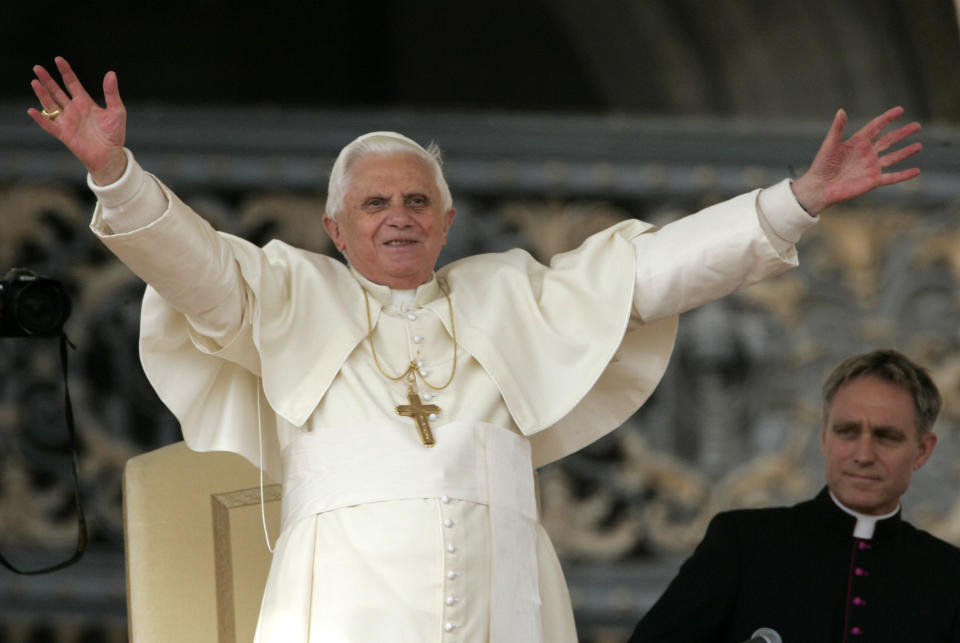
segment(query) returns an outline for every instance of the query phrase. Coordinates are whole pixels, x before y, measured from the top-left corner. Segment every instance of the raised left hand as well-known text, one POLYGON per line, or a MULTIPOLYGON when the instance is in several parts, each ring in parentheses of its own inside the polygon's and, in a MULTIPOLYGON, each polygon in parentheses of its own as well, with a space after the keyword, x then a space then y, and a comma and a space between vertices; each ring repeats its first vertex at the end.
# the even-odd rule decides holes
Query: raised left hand
POLYGON ((843 140, 843 131, 848 119, 845 110, 839 110, 808 171, 790 185, 797 199, 807 212, 814 216, 829 206, 857 197, 877 187, 909 180, 919 175, 921 170, 913 168, 892 172, 884 171, 922 150, 922 145, 916 142, 891 152, 886 152, 894 145, 921 130, 921 124, 914 122, 882 135, 884 129, 904 113, 903 107, 895 107, 876 117, 847 140, 843 140))

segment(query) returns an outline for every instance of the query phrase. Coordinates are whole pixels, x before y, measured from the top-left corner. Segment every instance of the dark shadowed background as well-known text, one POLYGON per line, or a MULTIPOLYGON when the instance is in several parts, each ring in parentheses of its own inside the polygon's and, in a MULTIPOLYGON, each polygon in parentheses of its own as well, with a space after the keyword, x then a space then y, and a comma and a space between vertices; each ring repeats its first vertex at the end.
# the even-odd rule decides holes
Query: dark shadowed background
MULTIPOLYGON (((709 203, 799 173, 812 157, 838 106, 849 110, 852 128, 894 104, 924 124, 921 180, 875 192, 826 218, 800 243, 801 269, 686 315, 667 377, 646 407, 613 435, 541 472, 544 521, 564 562, 583 642, 617 643, 656 597, 719 509, 795 502, 816 492, 823 480, 818 449, 818 387, 825 370, 851 352, 892 344, 930 365, 947 399, 937 452, 904 503, 909 518, 943 538, 960 543, 960 344, 957 287, 960 280, 960 47, 956 5, 950 0, 608 0, 489 0, 482 2, 355 0, 340 3, 6 2, 0 10, 0 271, 27 266, 62 281, 72 296, 70 379, 81 442, 81 485, 90 518, 91 548, 80 564, 50 575, 22 579, 0 568, 0 641, 78 643, 126 640, 120 476, 126 458, 180 439, 177 426, 139 372, 136 338, 142 284, 107 254, 85 229, 94 203, 77 163, 29 120, 31 66, 65 55, 98 100, 103 72, 115 69, 129 113, 128 144, 145 167, 155 172, 217 227, 262 243, 275 236, 321 251, 331 251, 317 224, 330 163, 340 146, 364 131, 392 128, 442 145, 459 217, 441 263, 469 253, 523 246, 542 260, 575 245, 592 231, 630 215, 663 224, 709 203)), ((75 531, 56 347, 53 343, 0 338, 0 551, 29 566, 67 554, 75 531)))

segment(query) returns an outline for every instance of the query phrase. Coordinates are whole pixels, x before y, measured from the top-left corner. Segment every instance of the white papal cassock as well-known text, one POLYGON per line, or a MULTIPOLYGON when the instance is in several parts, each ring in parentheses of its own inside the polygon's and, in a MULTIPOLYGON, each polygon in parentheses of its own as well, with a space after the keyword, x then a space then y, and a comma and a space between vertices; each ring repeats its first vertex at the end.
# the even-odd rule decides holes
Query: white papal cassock
POLYGON ((571 607, 560 565, 538 515, 533 469, 576 450, 617 427, 647 399, 665 369, 674 340, 675 314, 797 264, 793 244, 812 221, 797 205, 786 182, 733 199, 652 233, 650 225, 629 220, 593 236, 575 251, 556 256, 548 268, 521 251, 471 257, 446 266, 415 291, 390 291, 329 258, 273 241, 262 249, 216 232, 130 157, 126 174, 113 187, 93 187, 100 202, 91 227, 113 251, 149 284, 142 311, 141 356, 148 378, 181 423, 186 443, 195 450, 226 450, 241 454, 283 485, 283 521, 261 609, 259 642, 459 641, 558 643, 576 640, 571 607), (442 409, 431 422, 437 446, 424 448, 411 419, 398 416, 394 407, 406 403, 407 383, 387 379, 374 362, 368 342, 367 305, 381 369, 397 376, 416 359, 430 385, 442 386, 451 374, 457 334, 457 369, 450 386, 438 391, 418 382, 420 397, 442 409), (236 320, 223 319, 223 310, 241 310, 236 320), (440 285, 449 292, 452 317, 440 285))

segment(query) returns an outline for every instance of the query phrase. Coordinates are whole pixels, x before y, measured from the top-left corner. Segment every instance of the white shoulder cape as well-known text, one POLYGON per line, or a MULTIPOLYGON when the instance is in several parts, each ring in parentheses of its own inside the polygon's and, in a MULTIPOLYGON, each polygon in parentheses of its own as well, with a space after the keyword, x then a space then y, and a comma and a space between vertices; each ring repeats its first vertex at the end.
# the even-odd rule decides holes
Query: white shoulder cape
MULTIPOLYGON (((473 356, 496 383, 517 426, 531 439, 534 466, 541 466, 576 451, 618 427, 646 401, 662 377, 672 350, 678 322, 675 317, 648 324, 630 324, 635 280, 635 248, 628 240, 652 227, 639 221, 626 221, 592 236, 577 249, 554 257, 548 268, 521 250, 468 257, 436 272, 449 283, 459 346, 473 356)), ((222 350, 213 351, 197 337, 184 316, 149 287, 143 301, 140 350, 145 373, 163 401, 179 419, 186 442, 194 451, 223 450, 239 453, 256 465, 259 461, 258 413, 262 419, 263 470, 274 480, 281 480, 279 444, 274 420, 266 406, 293 425, 301 426, 317 406, 345 360, 367 334, 367 321, 361 287, 348 268, 336 260, 274 241, 261 248, 228 234, 192 234, 193 243, 203 237, 212 257, 232 256, 240 267, 245 285, 248 318, 238 336, 222 350), (258 411, 258 375, 263 379, 258 411)), ((207 224, 173 196, 170 209, 155 226, 154 241, 165 236, 163 226, 180 231, 207 224)), ((447 304, 443 298, 428 304, 449 327, 447 304)), ((374 319, 380 303, 370 298, 374 319)))

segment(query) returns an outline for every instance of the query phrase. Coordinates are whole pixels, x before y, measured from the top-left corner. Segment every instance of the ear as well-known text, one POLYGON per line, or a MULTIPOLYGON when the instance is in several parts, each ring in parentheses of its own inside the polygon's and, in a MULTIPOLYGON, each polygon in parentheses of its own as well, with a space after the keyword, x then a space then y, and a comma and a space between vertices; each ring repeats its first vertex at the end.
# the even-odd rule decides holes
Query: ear
POLYGON ((343 253, 345 248, 345 244, 337 221, 332 217, 325 213, 322 215, 322 221, 325 229, 328 235, 331 239, 339 252, 343 253))
POLYGON ((452 208, 444 214, 444 226, 443 230, 444 236, 444 242, 446 242, 446 238, 454 220, 456 212, 455 208, 452 208))
POLYGON ((931 456, 935 448, 937 441, 937 435, 930 430, 919 439, 919 444, 916 458, 914 464, 914 471, 919 470, 931 456))

